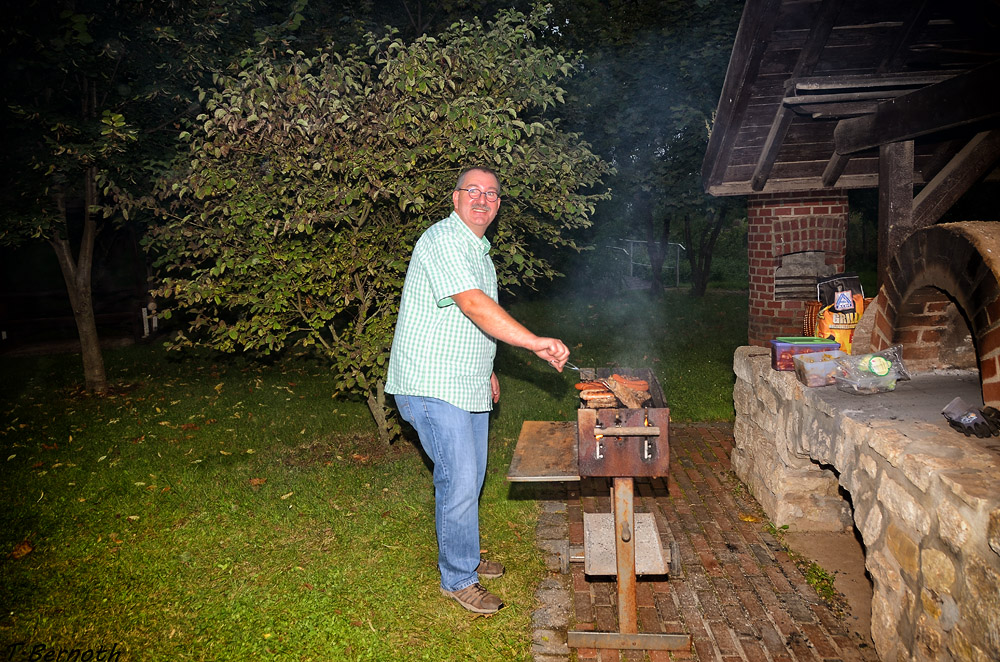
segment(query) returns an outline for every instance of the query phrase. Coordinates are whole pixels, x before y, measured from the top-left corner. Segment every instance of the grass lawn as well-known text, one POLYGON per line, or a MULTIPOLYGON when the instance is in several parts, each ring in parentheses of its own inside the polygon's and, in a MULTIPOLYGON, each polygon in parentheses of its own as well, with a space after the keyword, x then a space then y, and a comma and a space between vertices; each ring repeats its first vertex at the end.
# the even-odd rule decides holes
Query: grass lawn
MULTIPOLYGON (((0 654, 23 660, 64 649, 123 651, 120 660, 529 660, 533 591, 546 571, 533 543, 538 506, 530 499, 510 499, 505 474, 522 421, 575 418, 575 374, 558 374, 526 351, 501 348, 497 364, 503 399, 494 417, 490 463, 482 503, 483 546, 509 569, 505 577, 488 583, 509 605, 493 617, 475 617, 439 595, 430 471, 413 444, 402 440, 386 450, 378 445, 368 411, 360 402, 333 397, 325 367, 298 356, 267 364, 230 357, 169 354, 153 344, 106 352, 109 375, 116 387, 112 396, 97 399, 80 392, 79 356, 69 355, 0 359, 0 492, 4 504, 0 537, 0 654)), ((711 292, 702 301, 676 291, 654 305, 641 294, 628 295, 613 307, 587 301, 538 301, 511 306, 514 314, 540 333, 561 336, 571 347, 575 364, 653 367, 663 383, 675 420, 732 419, 732 351, 746 340, 746 293, 711 292)))

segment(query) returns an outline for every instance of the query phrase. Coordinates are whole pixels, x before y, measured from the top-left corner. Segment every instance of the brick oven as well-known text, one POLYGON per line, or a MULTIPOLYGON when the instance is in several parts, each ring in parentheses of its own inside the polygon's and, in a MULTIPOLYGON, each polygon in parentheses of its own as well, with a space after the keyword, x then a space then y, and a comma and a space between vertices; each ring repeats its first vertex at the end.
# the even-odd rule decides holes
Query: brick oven
POLYGON ((916 231, 905 240, 890 263, 889 275, 873 305, 874 317, 871 321, 870 347, 876 350, 899 344, 903 344, 903 358, 909 370, 918 372, 951 368, 978 368, 983 403, 1000 408, 1000 256, 1000 225, 994 222, 963 222, 936 225, 916 231))

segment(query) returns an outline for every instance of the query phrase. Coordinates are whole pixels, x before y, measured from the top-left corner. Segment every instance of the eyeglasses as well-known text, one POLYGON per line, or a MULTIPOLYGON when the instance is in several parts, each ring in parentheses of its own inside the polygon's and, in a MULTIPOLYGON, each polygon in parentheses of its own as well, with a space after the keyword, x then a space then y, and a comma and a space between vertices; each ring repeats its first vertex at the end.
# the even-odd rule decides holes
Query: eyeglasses
POLYGON ((494 202, 498 200, 500 196, 496 191, 482 191, 476 188, 459 188, 455 191, 466 191, 471 200, 477 200, 483 194, 489 202, 494 202))

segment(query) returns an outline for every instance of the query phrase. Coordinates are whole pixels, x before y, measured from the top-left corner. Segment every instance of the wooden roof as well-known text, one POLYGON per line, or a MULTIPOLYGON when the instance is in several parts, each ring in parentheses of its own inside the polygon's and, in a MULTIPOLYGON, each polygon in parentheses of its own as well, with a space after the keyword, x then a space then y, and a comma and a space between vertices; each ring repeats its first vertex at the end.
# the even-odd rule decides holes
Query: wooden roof
POLYGON ((748 0, 741 20, 702 171, 705 190, 718 196, 840 188, 869 188, 879 186, 879 146, 908 141, 913 142, 913 185, 955 186, 956 176, 965 188, 992 168, 1000 157, 1000 0, 748 0))

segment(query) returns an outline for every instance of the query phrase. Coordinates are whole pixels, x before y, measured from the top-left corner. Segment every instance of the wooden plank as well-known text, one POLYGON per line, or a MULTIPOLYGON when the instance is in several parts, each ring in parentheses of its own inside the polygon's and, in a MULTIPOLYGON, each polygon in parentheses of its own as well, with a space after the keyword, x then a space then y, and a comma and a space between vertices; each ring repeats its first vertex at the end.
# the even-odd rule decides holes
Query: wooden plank
MULTIPOLYGON (((813 178, 784 180, 772 176, 761 193, 787 193, 816 190, 823 187, 819 177, 813 178)), ((749 179, 740 181, 728 177, 725 183, 710 187, 706 190, 711 195, 720 197, 742 195, 751 195, 755 193, 749 186, 749 179)), ((877 173, 858 175, 844 175, 838 180, 837 189, 852 189, 873 188, 877 187, 877 173)))
POLYGON ((911 73, 905 72, 894 72, 883 74, 840 75, 811 76, 799 78, 795 83, 795 92, 812 92, 842 90, 872 90, 884 88, 899 89, 909 87, 916 88, 940 82, 954 75, 947 74, 920 72, 911 73))
POLYGON ((577 425, 576 421, 524 421, 506 479, 512 482, 563 482, 580 480, 578 456, 577 425))

